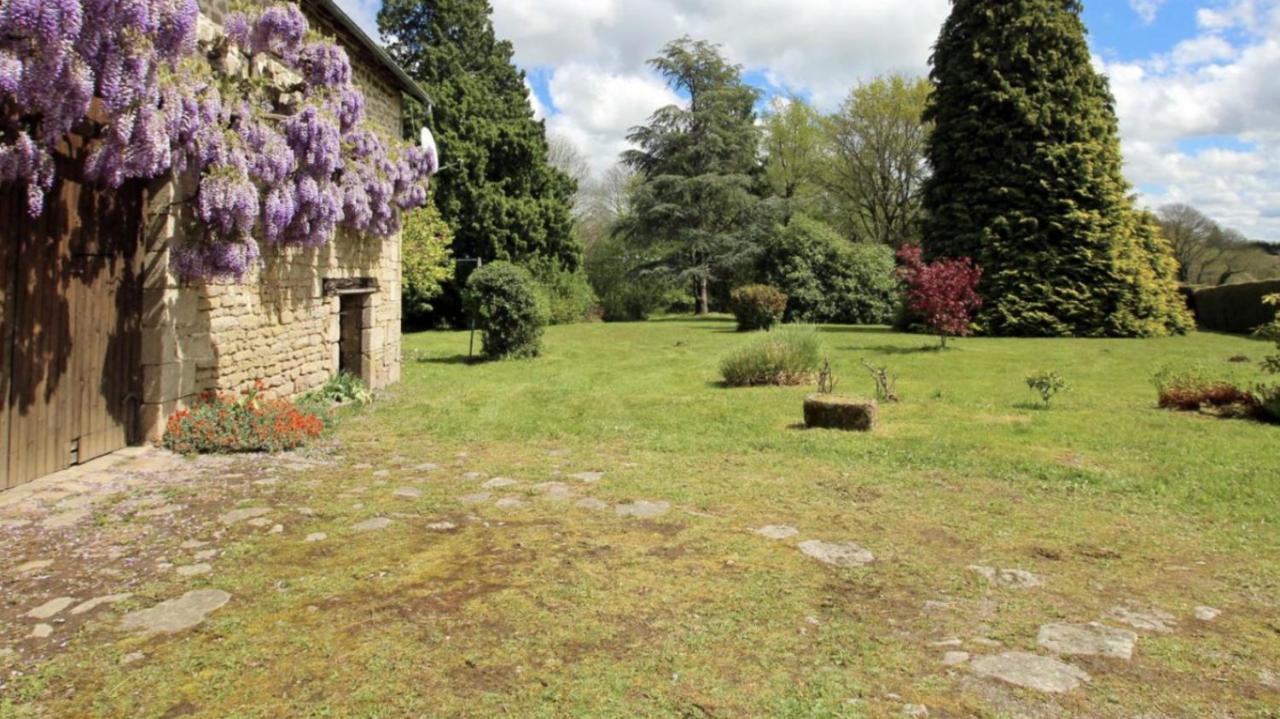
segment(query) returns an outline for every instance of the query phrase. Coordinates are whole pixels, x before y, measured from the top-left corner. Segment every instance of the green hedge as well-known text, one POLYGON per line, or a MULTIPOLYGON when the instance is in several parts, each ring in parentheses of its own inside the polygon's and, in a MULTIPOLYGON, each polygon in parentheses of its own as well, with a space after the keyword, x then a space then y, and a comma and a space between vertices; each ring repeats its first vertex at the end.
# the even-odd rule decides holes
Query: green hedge
POLYGON ((1271 322, 1275 317, 1276 309, 1263 304, 1262 299, 1267 295, 1280 294, 1280 280, 1273 280, 1200 289, 1194 293, 1194 305, 1199 325, 1205 329, 1222 332, 1237 333, 1250 333, 1260 326, 1271 322))

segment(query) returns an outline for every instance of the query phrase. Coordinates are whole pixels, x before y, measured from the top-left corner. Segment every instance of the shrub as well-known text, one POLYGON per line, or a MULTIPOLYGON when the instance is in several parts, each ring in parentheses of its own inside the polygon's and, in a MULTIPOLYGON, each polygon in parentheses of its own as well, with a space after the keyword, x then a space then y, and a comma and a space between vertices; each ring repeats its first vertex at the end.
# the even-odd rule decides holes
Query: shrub
POLYGON ((769 330, 782 321, 785 313, 788 299, 787 295, 773 287, 765 285, 750 285, 734 289, 730 297, 730 308, 737 320, 739 331, 769 330))
POLYGON ((812 380, 818 370, 821 359, 821 344, 815 330, 809 327, 785 326, 771 332, 763 333, 746 345, 725 358, 721 364, 721 373, 727 385, 737 387, 771 385, 788 386, 802 384, 812 380))
MULTIPOLYGON (((1277 349, 1280 350, 1280 294, 1272 294, 1263 299, 1265 305, 1277 308, 1275 318, 1269 323, 1258 328, 1255 333, 1259 338, 1275 340, 1277 344, 1277 349)), ((1280 353, 1264 359, 1262 365, 1263 371, 1272 374, 1280 374, 1280 353)))
POLYGON ((1257 384, 1252 393, 1254 402, 1262 419, 1274 422, 1280 422, 1280 384, 1257 384))
POLYGON ((679 299, 686 300, 687 291, 676 287, 670 277, 636 273, 636 268, 644 264, 643 258, 634 257, 623 241, 613 237, 603 237, 585 251, 586 274, 592 288, 598 297, 602 318, 607 322, 642 321, 659 312, 669 309, 670 299, 678 293, 679 299))
POLYGON ((584 271, 580 270, 575 271, 566 269, 557 262, 546 260, 532 262, 529 268, 538 284, 548 311, 548 322, 553 325, 561 325, 585 322, 599 317, 599 300, 591 286, 584 271))
POLYGON ((1200 289, 1195 294, 1195 305, 1198 323, 1204 328, 1214 331, 1236 333, 1249 333, 1271 321, 1275 315, 1274 309, 1265 305, 1264 298, 1280 292, 1280 280, 1273 280, 1200 289))
POLYGON ((834 393, 839 381, 835 374, 828 358, 824 358, 818 373, 818 393, 824 395, 830 395, 834 393))
POLYGON ((869 372, 875 384, 876 399, 881 402, 896 403, 901 401, 896 389, 897 375, 890 373, 888 366, 875 366, 863 360, 863 365, 869 372))
POLYGON ((347 404, 352 403, 360 405, 370 404, 374 398, 363 381, 355 375, 348 372, 342 372, 331 378, 322 386, 303 395, 298 401, 301 406, 323 406, 327 404, 347 404))
POLYGON ((1158 404, 1160 408, 1184 411, 1196 411, 1202 408, 1223 408, 1235 405, 1252 406, 1256 404, 1255 398, 1248 392, 1239 388, 1231 378, 1216 374, 1201 366, 1186 367, 1165 367, 1158 371, 1153 380, 1158 393, 1158 404))
POLYGON ((1026 376, 1026 383, 1028 388, 1039 394, 1046 407, 1049 406, 1054 396, 1069 389, 1068 384, 1064 378, 1055 371, 1041 371, 1026 376))
POLYGON ((483 354, 490 359, 524 358, 537 356, 540 352, 541 338, 547 322, 547 311, 535 280, 527 270, 504 260, 486 265, 472 274, 467 283, 467 304, 483 334, 483 354))
POLYGON ((899 288, 892 250, 885 245, 850 242, 824 223, 802 216, 795 216, 789 225, 767 243, 760 261, 760 276, 767 283, 778 288, 789 296, 785 320, 790 322, 852 324, 886 324, 893 320, 899 288))
POLYGON ((973 314, 983 303, 976 290, 983 272, 969 258, 941 259, 931 263, 924 263, 919 246, 905 246, 897 252, 902 264, 902 276, 907 285, 907 308, 918 316, 932 331, 940 336, 941 346, 945 349, 948 336, 967 336, 972 334, 973 314))
POLYGON ((452 277, 453 268, 450 248, 453 240, 452 232, 433 205, 405 214, 402 235, 402 306, 405 322, 411 326, 421 326, 427 323, 434 308, 432 303, 440 296, 444 284, 452 277))
POLYGON ((178 411, 168 419, 162 441, 164 448, 183 454, 274 452, 291 450, 320 435, 326 426, 321 414, 304 410, 289 400, 266 400, 261 398, 262 385, 258 382, 253 389, 246 390, 238 397, 231 394, 207 393, 201 396, 190 409, 178 411))

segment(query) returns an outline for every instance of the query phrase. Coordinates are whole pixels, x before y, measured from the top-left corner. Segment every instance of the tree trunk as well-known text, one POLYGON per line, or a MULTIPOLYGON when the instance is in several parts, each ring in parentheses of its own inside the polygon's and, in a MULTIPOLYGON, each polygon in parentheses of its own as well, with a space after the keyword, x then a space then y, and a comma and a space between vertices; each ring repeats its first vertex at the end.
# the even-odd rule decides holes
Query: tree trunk
POLYGON ((695 277, 693 291, 694 291, 695 311, 698 316, 703 316, 709 314, 708 280, 704 277, 695 277))

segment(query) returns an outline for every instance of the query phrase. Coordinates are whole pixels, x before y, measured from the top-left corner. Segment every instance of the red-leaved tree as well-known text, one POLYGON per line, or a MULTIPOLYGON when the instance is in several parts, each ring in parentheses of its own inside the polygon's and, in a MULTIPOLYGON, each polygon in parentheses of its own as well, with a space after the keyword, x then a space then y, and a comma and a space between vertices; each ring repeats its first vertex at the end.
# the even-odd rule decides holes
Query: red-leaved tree
POLYGON ((929 327, 940 336, 942 348, 946 349, 948 337, 972 335, 972 315, 983 303, 976 290, 983 271, 968 257, 957 259, 941 259, 932 263, 924 263, 920 246, 906 245, 896 253, 901 264, 900 275, 908 287, 907 306, 910 311, 920 316, 929 327))

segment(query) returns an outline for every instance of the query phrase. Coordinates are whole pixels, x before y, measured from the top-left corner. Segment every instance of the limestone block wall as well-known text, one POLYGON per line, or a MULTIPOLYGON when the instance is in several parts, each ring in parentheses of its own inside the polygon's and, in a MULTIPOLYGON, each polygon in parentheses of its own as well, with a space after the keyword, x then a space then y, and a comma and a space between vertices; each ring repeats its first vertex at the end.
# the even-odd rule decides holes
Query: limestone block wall
MULTIPOLYGON (((319 386, 339 371, 340 297, 325 292, 325 280, 360 279, 373 283, 378 290, 364 297, 359 332, 365 381, 375 389, 400 381, 400 236, 385 240, 343 234, 323 248, 279 250, 264 245, 262 265, 239 282, 182 283, 168 270, 169 248, 187 233, 199 231, 185 202, 192 188, 172 177, 153 186, 147 211, 142 354, 144 386, 140 428, 151 441, 160 438, 167 418, 206 391, 237 392, 262 381, 268 396, 292 396, 319 386)), ((358 82, 365 93, 369 118, 379 130, 390 136, 400 135, 401 93, 369 55, 328 25, 305 0, 301 3, 321 31, 336 37, 347 47, 358 82)), ((221 20, 226 4, 224 0, 201 0, 204 22, 221 20)))
POLYGON ((168 269, 169 246, 181 240, 185 222, 179 213, 154 211, 178 193, 175 181, 158 186, 153 196, 151 221, 148 225, 142 344, 143 380, 142 429, 151 440, 161 436, 166 418, 207 391, 238 392, 262 381, 268 396, 292 396, 317 387, 339 372, 340 296, 325 291, 326 279, 359 279, 371 281, 378 289, 364 297, 360 336, 365 381, 373 388, 385 387, 400 380, 400 237, 386 240, 342 234, 326 247, 312 249, 264 250, 263 265, 239 282, 181 283, 168 269))
MULTIPOLYGON (((389 137, 401 137, 402 100, 393 78, 368 50, 350 37, 337 24, 320 6, 307 0, 297 0, 313 30, 336 40, 346 51, 349 57, 357 86, 364 92, 366 99, 366 115, 376 129, 389 137)), ((199 0, 198 4, 205 19, 220 27, 230 10, 230 3, 226 0, 199 0)), ((271 0, 258 0, 264 5, 271 0)))

